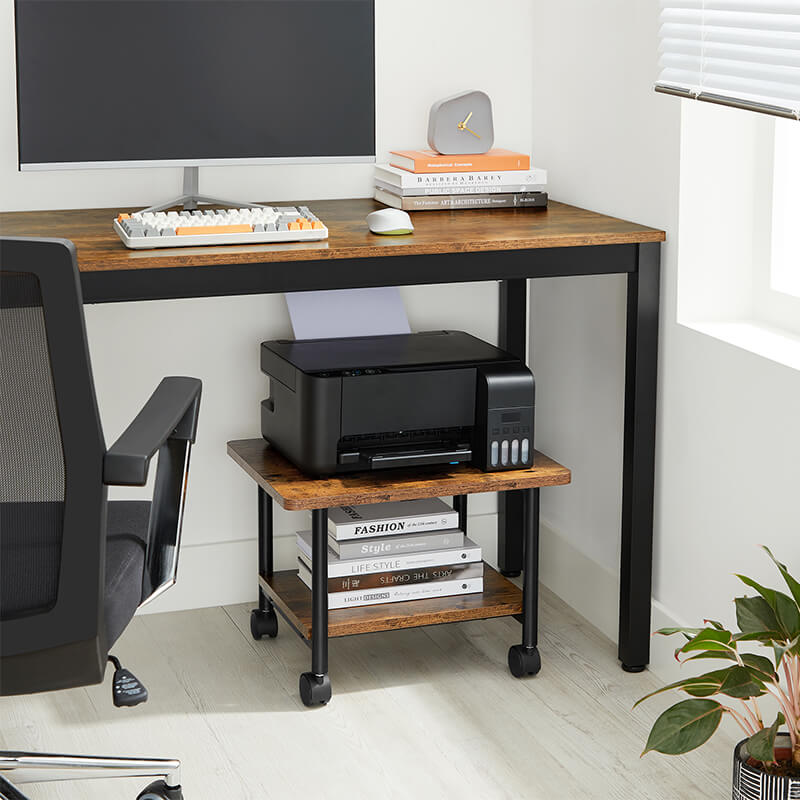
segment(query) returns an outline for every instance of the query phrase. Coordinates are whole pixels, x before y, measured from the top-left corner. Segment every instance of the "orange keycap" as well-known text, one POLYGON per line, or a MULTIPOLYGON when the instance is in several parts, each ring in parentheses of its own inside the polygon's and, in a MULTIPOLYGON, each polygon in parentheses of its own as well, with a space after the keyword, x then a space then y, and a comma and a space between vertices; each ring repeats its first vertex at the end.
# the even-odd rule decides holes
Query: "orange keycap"
POLYGON ((324 227, 322 223, 321 222, 317 220, 318 221, 313 221, 311 224, 311 228, 314 229, 321 229, 324 227))
POLYGON ((238 233, 252 232, 253 228, 248 224, 236 224, 236 225, 206 226, 194 226, 180 227, 176 229, 176 235, 192 235, 215 234, 238 233))
POLYGON ((295 221, 301 224, 307 220, 303 217, 297 217, 295 221))
POLYGON ((126 213, 120 213, 117 218, 118 222, 124 219, 130 219, 130 214, 126 213))
POLYGON ((312 227, 310 222, 304 220, 300 225, 301 230, 311 230, 312 227))
POLYGON ((300 230, 301 228, 300 223, 296 222, 292 222, 288 224, 288 230, 300 230))

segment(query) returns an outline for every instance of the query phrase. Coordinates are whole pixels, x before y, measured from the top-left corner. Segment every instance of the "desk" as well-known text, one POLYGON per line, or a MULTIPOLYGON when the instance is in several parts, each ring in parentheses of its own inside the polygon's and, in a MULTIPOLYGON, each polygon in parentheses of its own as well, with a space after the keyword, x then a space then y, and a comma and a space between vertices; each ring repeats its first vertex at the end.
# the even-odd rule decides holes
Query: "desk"
MULTIPOLYGON (((92 303, 363 287, 500 280, 499 346, 524 359, 528 343, 527 278, 624 273, 627 277, 627 314, 623 468, 619 656, 624 670, 639 671, 649 662, 650 617, 660 246, 665 232, 554 202, 545 210, 498 209, 487 211, 420 212, 414 215, 415 233, 408 237, 378 237, 366 230, 365 214, 381 206, 371 199, 296 202, 309 205, 331 230, 328 241, 275 245, 181 248, 147 251, 126 250, 112 230, 111 220, 121 209, 0 213, 0 231, 7 236, 40 236, 69 238, 76 244, 85 302, 92 303)), ((498 561, 504 575, 519 574, 522 566, 522 492, 509 491, 499 496, 498 561)))

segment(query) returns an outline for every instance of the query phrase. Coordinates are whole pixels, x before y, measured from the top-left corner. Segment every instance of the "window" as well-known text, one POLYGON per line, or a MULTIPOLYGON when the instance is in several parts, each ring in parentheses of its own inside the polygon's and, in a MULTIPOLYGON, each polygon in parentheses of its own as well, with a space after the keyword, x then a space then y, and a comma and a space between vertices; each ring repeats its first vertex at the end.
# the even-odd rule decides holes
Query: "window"
POLYGON ((780 119, 775 126, 772 207, 770 285, 772 290, 800 298, 800 126, 780 119))

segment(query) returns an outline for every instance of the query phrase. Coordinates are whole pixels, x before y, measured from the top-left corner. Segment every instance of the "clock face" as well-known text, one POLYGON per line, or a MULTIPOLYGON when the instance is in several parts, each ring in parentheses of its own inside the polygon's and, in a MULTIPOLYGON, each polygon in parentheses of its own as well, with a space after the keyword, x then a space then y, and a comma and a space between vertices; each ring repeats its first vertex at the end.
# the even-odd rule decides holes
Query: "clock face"
POLYGON ((471 154, 487 152, 492 146, 494 135, 491 102, 487 94, 481 91, 468 91, 435 102, 430 110, 428 134, 428 143, 431 148, 442 154, 471 154))

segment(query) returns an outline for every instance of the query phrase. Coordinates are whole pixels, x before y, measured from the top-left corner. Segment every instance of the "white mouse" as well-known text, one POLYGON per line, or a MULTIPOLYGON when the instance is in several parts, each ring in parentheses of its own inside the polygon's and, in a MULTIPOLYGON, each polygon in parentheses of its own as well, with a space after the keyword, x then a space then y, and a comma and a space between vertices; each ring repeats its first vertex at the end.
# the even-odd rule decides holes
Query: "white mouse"
POLYGON ((386 208, 369 213, 366 218, 370 231, 375 234, 394 235, 408 234, 414 231, 414 227, 408 213, 404 211, 392 208, 386 208))

